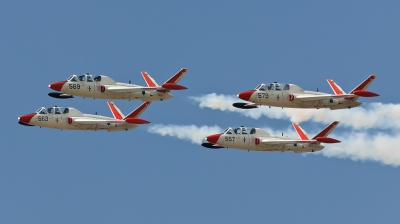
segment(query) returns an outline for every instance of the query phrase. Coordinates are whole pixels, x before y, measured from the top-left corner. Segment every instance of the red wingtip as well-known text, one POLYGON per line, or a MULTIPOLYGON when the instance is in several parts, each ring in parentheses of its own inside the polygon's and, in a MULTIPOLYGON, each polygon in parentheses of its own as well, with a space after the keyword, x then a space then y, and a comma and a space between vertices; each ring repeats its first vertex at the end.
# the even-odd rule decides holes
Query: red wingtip
POLYGON ((67 83, 67 81, 60 81, 58 82, 54 82, 49 84, 49 88, 50 88, 56 91, 61 91, 62 88, 65 83, 67 83))
POLYGON ((32 118, 33 117, 37 114, 34 113, 30 113, 32 114, 28 114, 22 115, 19 117, 18 118, 19 121, 24 123, 29 124, 32 118))
POLYGON ((205 138, 205 140, 211 143, 216 144, 218 141, 221 135, 222 134, 212 134, 214 135, 210 135, 205 138))
POLYGON ((239 98, 246 101, 250 101, 248 100, 250 99, 252 95, 256 90, 251 90, 247 91, 241 92, 236 96, 239 98))

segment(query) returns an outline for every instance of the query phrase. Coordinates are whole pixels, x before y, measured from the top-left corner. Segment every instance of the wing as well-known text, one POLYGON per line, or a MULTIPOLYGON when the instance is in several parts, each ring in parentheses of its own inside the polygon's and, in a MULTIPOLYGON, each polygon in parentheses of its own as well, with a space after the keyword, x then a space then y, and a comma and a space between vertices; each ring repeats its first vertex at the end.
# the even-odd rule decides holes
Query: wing
POLYGON ((265 139, 261 141, 264 144, 286 144, 303 143, 318 143, 318 141, 314 140, 301 140, 279 139, 265 139))
POLYGON ((125 86, 120 86, 112 85, 114 86, 106 85, 105 86, 106 90, 112 92, 124 92, 128 93, 137 91, 138 92, 145 90, 153 90, 164 89, 160 87, 149 87, 137 86, 133 87, 125 86))
POLYGON ((295 96, 295 98, 301 101, 305 101, 304 102, 308 101, 325 100, 340 98, 347 98, 356 96, 353 94, 341 94, 337 95, 333 94, 322 94, 320 95, 299 95, 295 96))
POLYGON ((126 121, 122 120, 117 120, 111 119, 107 120, 91 118, 72 118, 73 122, 73 123, 84 124, 90 125, 93 124, 102 124, 119 123, 123 123, 126 121))

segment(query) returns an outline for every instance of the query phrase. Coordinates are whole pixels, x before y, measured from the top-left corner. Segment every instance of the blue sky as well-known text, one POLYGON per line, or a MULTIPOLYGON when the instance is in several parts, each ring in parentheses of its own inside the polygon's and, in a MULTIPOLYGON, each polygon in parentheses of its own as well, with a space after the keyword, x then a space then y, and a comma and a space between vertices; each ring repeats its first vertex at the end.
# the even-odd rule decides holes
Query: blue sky
MULTIPOLYGON (((264 222, 285 223, 301 222, 314 223, 398 223, 398 216, 400 182, 398 165, 382 160, 364 159, 355 156, 362 148, 348 145, 353 136, 364 133, 368 136, 389 135, 391 142, 368 142, 364 148, 374 153, 383 143, 397 159, 399 147, 394 139, 400 132, 397 128, 374 124, 372 128, 357 129, 343 121, 333 133, 337 136, 347 136, 342 143, 341 154, 302 155, 290 153, 250 152, 230 149, 210 150, 184 139, 148 132, 153 125, 202 126, 217 126, 221 128, 241 125, 268 128, 279 132, 290 130, 290 118, 275 119, 265 116, 255 119, 239 113, 202 108, 191 98, 213 93, 230 96, 255 87, 262 82, 290 82, 310 90, 332 92, 325 79, 332 78, 346 91, 350 91, 370 74, 379 75, 369 89, 380 94, 378 98, 362 99, 364 109, 375 102, 382 102, 381 112, 387 107, 394 116, 381 115, 370 108, 367 121, 383 116, 388 124, 399 122, 397 115, 399 74, 400 4, 396 1, 278 1, 227 1, 207 2, 185 1, 71 1, 65 2, 43 1, 3 1, 0 5, 1 66, 3 106, 1 112, 3 120, 2 145, 0 152, 0 222, 5 223, 258 223, 264 222), (190 89, 175 92, 172 100, 153 103, 141 117, 153 123, 131 131, 118 133, 65 131, 17 125, 17 116, 32 112, 42 106, 72 106, 84 112, 112 116, 105 100, 82 99, 60 100, 47 97, 49 83, 66 79, 72 74, 90 73, 107 75, 118 81, 145 85, 139 71, 148 71, 158 83, 162 83, 183 67, 190 69, 180 83, 190 89)), ((329 122, 309 119, 300 124, 312 136, 329 122)), ((140 105, 139 101, 114 101, 126 115, 140 105)), ((337 149, 327 145, 326 151, 337 149)))

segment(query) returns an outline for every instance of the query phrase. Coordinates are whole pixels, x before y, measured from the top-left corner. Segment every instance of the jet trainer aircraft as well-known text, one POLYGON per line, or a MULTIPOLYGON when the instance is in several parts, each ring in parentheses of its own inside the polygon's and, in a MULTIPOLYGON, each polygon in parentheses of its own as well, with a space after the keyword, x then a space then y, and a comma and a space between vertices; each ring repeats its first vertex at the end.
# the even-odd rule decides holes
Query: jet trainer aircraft
POLYGON ((129 130, 137 128, 139 124, 147 124, 151 122, 138 118, 146 109, 150 104, 152 102, 144 102, 144 103, 125 117, 113 102, 108 102, 110 109, 114 116, 114 118, 99 115, 85 114, 74 108, 68 107, 58 107, 56 106, 47 108, 43 107, 39 108, 36 113, 26 114, 19 117, 18 116, 19 124, 29 126, 35 126, 65 130, 106 130, 110 132, 117 131, 129 130))
POLYGON ((256 89, 238 93, 237 97, 241 99, 253 103, 234 103, 232 106, 243 109, 250 109, 257 108, 258 105, 263 105, 286 108, 330 108, 331 110, 357 107, 361 105, 361 102, 357 101, 358 97, 374 97, 380 95, 366 90, 376 77, 376 75, 371 75, 354 89, 348 93, 344 92, 341 87, 336 84, 332 79, 326 79, 333 90, 335 94, 331 94, 304 90, 298 86, 293 84, 284 84, 276 83, 266 84, 262 83, 255 88, 256 89))
POLYGON ((146 87, 128 83, 123 83, 117 82, 110 78, 103 75, 93 76, 88 73, 80 76, 74 75, 71 76, 65 81, 54 82, 49 84, 49 88, 59 92, 50 92, 48 95, 55 98, 73 98, 73 96, 78 96, 90 98, 111 99, 125 100, 160 101, 172 98, 174 96, 169 92, 172 90, 183 90, 188 88, 177 84, 187 71, 186 67, 182 69, 163 84, 160 87, 153 78, 146 72, 141 72, 148 86, 146 87))
POLYGON ((295 130, 301 139, 299 139, 281 136, 274 136, 263 130, 258 128, 247 128, 242 126, 237 128, 228 128, 221 134, 217 134, 209 135, 204 139, 210 143, 202 143, 203 148, 204 147, 215 149, 222 148, 231 148, 256 151, 276 151, 285 152, 292 151, 296 153, 313 152, 322 150, 325 147, 320 143, 337 143, 341 141, 328 137, 327 137, 330 133, 339 123, 339 121, 334 121, 314 137, 310 139, 306 133, 298 124, 292 123, 295 130))

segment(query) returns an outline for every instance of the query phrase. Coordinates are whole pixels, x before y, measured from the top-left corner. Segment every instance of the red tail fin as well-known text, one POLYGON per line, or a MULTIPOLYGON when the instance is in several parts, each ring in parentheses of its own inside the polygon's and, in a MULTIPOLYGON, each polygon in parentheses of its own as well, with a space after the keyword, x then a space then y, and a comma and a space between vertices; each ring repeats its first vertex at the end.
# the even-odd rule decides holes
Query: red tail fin
POLYGON ((369 77, 360 84, 354 89, 350 92, 350 94, 354 94, 355 91, 359 90, 363 90, 367 89, 372 82, 373 82, 376 77, 376 75, 370 75, 369 77))
POLYGON ((147 108, 151 103, 150 101, 147 101, 145 102, 129 114, 124 118, 124 120, 128 118, 136 118, 140 116, 147 108))
POLYGON ((178 82, 184 75, 187 71, 189 69, 185 68, 182 68, 181 70, 168 80, 164 83, 171 83, 175 84, 178 83, 178 82))
POLYGON ((298 124, 294 123, 292 123, 293 126, 295 130, 299 136, 301 140, 309 140, 309 138, 306 133, 298 124))
POLYGON ((124 116, 120 110, 116 106, 113 102, 107 102, 112 113, 115 119, 122 120, 124 116))
POLYGON ((336 95, 345 94, 346 94, 342 89, 342 88, 335 83, 332 79, 327 79, 327 81, 330 86, 336 95))
POLYGON ((312 138, 312 139, 316 139, 320 137, 324 137, 328 136, 333 129, 340 123, 339 121, 335 121, 333 122, 324 129, 322 131, 312 138))
POLYGON ((150 87, 155 87, 159 86, 153 78, 146 72, 144 72, 142 71, 141 73, 149 88, 150 87))

